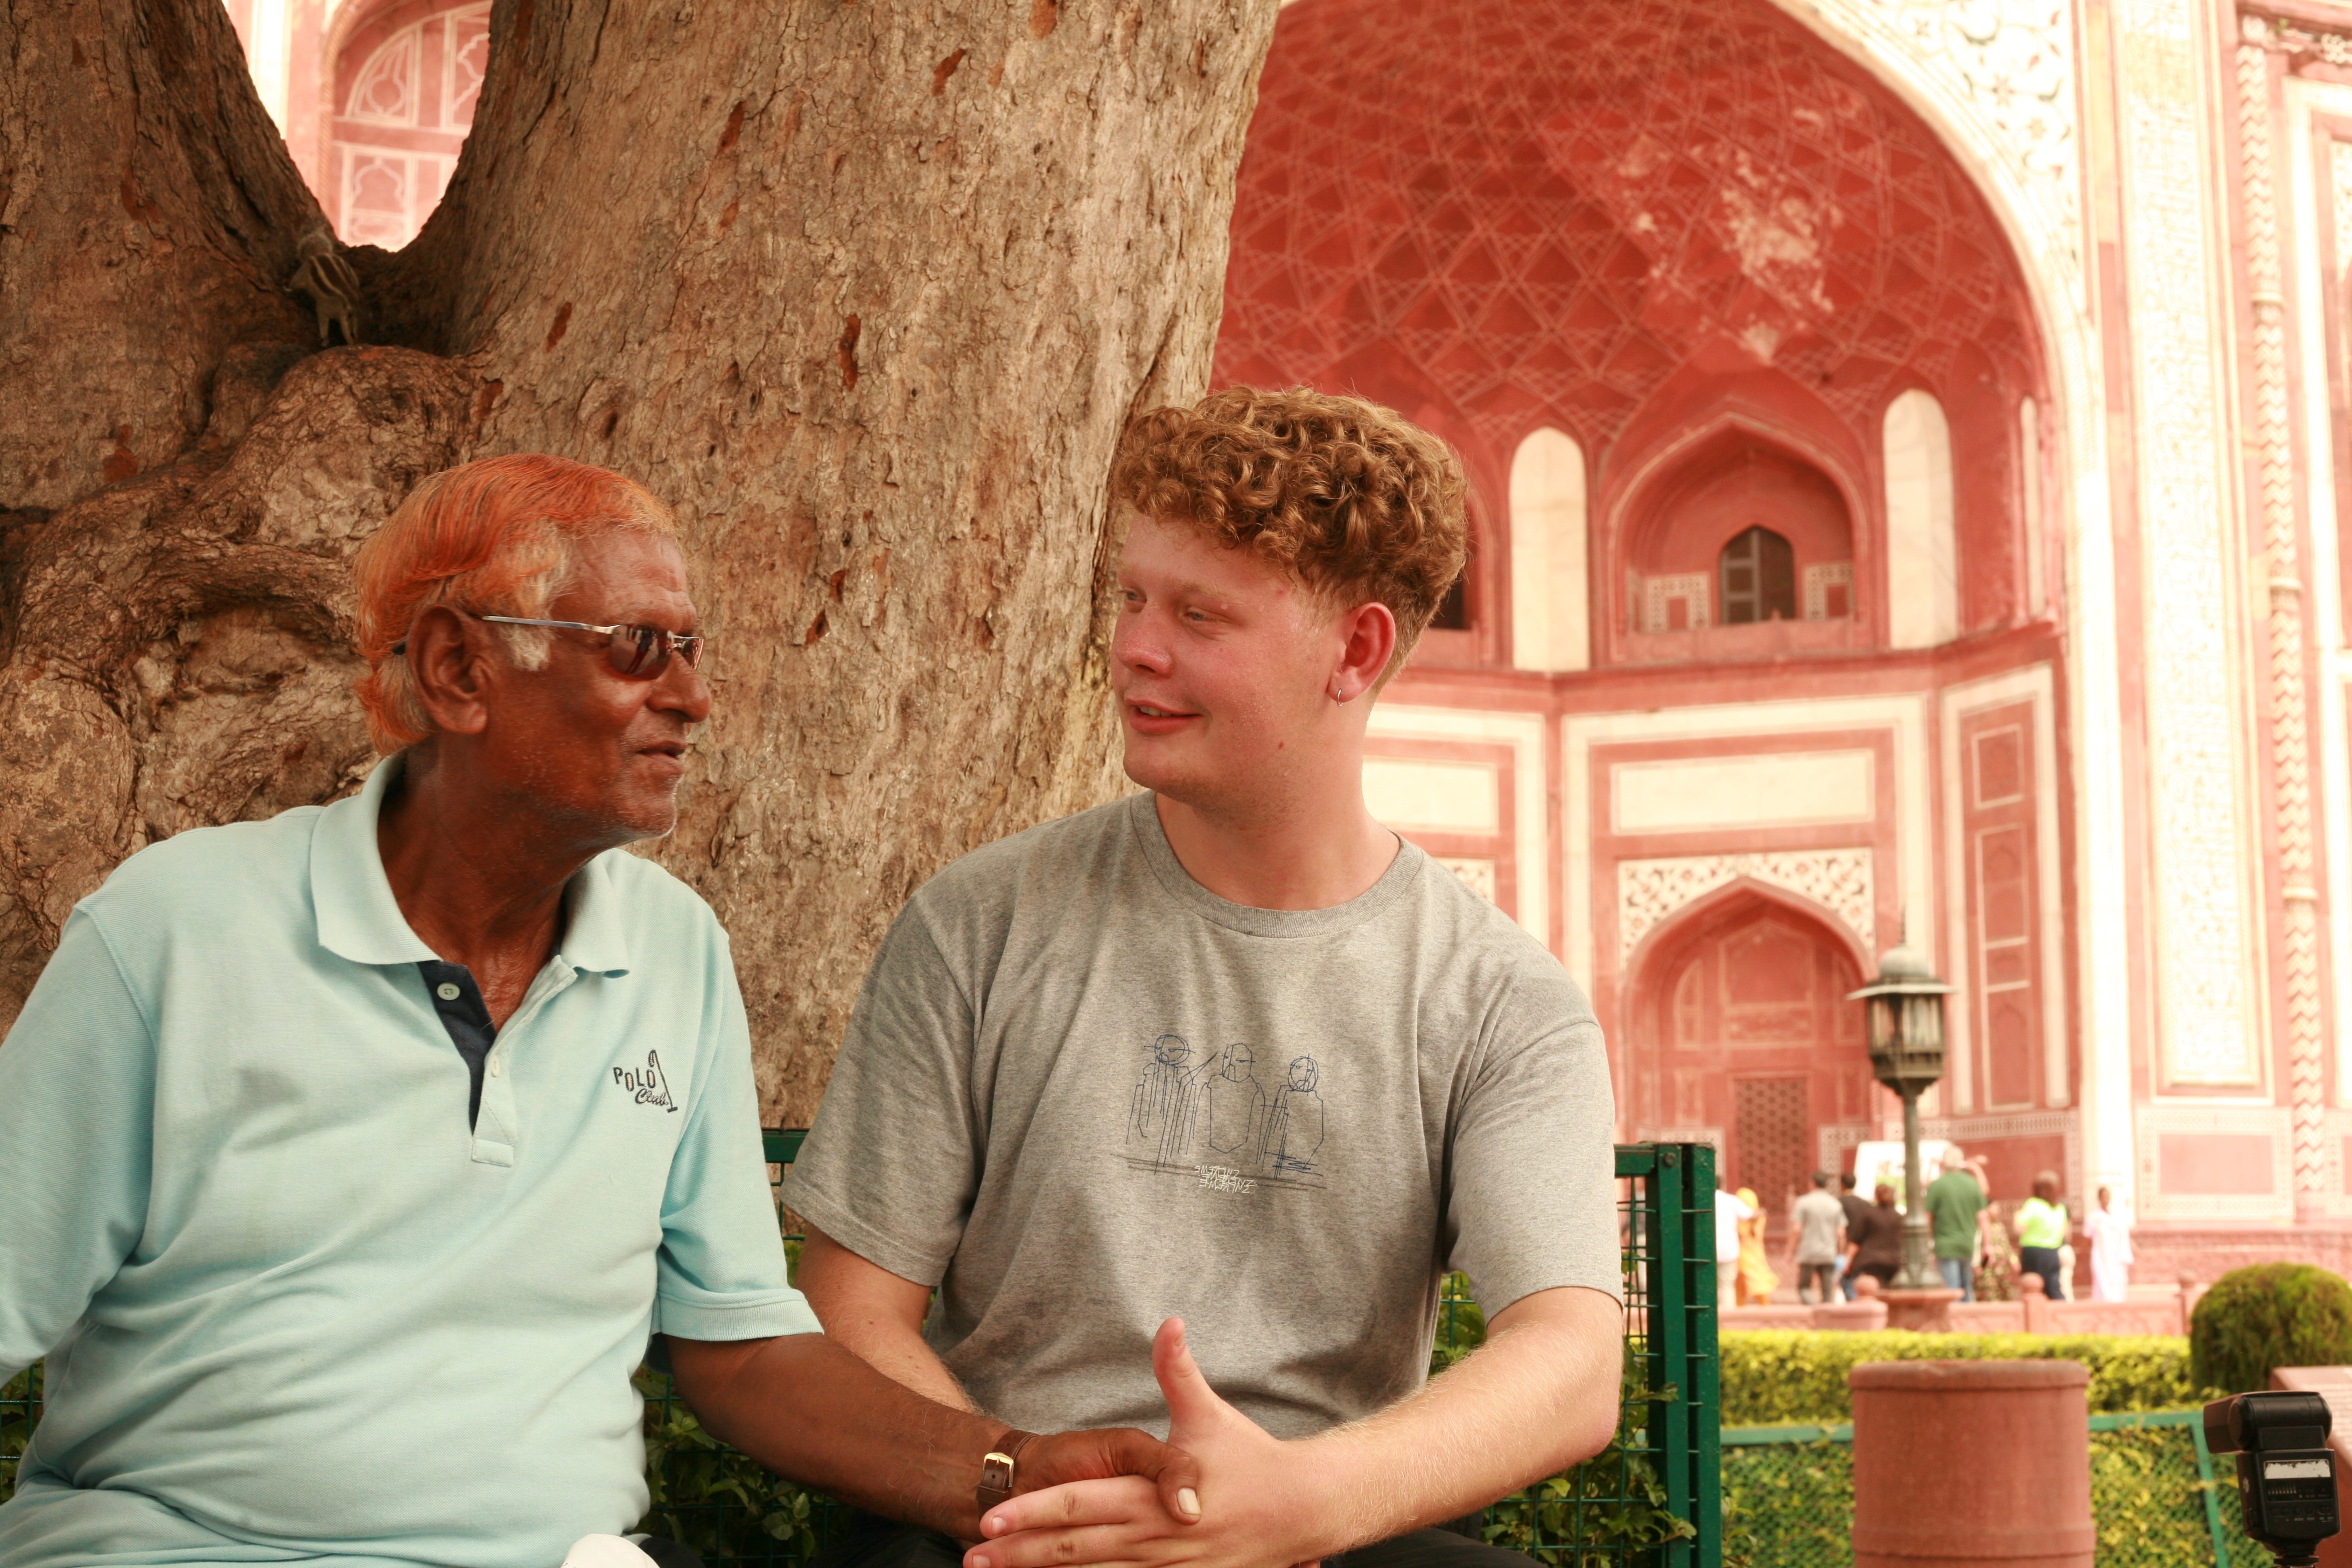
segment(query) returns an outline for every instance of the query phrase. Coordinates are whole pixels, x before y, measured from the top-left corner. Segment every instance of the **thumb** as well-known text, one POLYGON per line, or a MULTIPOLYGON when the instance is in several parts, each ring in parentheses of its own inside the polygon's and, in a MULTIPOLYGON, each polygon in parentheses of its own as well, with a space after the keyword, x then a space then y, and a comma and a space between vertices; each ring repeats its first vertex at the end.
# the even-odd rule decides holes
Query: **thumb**
POLYGON ((1171 1415, 1170 1442, 1180 1446, 1207 1435, 1237 1415, 1207 1384, 1190 1351, 1182 1320, 1174 1318, 1165 1321, 1156 1335, 1153 1346, 1153 1368, 1171 1415))

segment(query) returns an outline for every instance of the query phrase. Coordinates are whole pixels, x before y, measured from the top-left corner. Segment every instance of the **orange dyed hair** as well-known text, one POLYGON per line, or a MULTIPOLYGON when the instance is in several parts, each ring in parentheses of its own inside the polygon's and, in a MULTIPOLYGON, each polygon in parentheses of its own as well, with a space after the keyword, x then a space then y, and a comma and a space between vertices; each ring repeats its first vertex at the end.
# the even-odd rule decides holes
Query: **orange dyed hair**
MULTIPOLYGON (((476 460, 426 478, 362 546, 355 561, 358 650, 370 668, 354 685, 377 750, 387 753, 426 738, 432 731, 405 658, 396 651, 423 609, 442 604, 476 613, 542 617, 569 578, 576 542, 618 530, 673 537, 677 526, 671 511, 640 484, 613 471, 550 455, 519 454, 476 460)), ((541 628, 499 627, 517 663, 532 669, 544 665, 550 633, 541 628)))
POLYGON ((1361 399, 1298 389, 1272 393, 1239 385, 1213 394, 1192 408, 1161 407, 1140 416, 1128 427, 1113 466, 1112 498, 1157 521, 1189 523, 1226 547, 1252 549, 1340 608, 1374 601, 1386 605, 1397 621, 1398 643, 1382 681, 1400 668, 1465 564, 1467 482, 1459 458, 1446 443, 1391 410, 1361 399))

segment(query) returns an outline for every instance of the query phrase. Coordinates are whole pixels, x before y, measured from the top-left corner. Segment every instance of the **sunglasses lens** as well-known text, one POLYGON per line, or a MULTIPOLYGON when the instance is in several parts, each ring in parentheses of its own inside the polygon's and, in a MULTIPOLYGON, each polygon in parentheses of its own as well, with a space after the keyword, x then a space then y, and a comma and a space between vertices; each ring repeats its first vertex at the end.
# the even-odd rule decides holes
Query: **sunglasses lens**
POLYGON ((616 630, 612 636, 609 650, 610 658, 614 669, 625 676, 649 676, 656 673, 666 660, 665 638, 657 629, 645 626, 626 626, 616 630))

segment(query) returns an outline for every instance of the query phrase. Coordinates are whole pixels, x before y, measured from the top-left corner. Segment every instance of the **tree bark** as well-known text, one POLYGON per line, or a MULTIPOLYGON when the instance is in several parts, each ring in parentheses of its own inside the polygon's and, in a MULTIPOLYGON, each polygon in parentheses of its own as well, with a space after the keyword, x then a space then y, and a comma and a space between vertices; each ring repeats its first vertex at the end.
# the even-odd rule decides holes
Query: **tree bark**
POLYGON ((866 962, 887 921, 920 880, 971 847, 1114 792, 1099 605, 1109 542, 1104 483, 1116 435, 1132 409, 1202 388, 1218 315, 1234 171, 1276 8, 1266 0, 499 0, 482 108, 444 205, 407 251, 353 253, 368 290, 364 348, 319 351, 309 310, 279 291, 312 205, 253 99, 216 0, 0 0, 0 40, 17 64, 0 90, 0 297, 8 310, 0 404, 55 409, 7 435, 0 549, 0 1018, 11 1015, 72 902, 140 844, 193 825, 262 815, 350 789, 370 761, 349 688, 349 554, 424 473, 489 452, 546 449, 635 473, 679 510, 712 648, 718 710, 698 749, 679 830, 651 852, 709 897, 732 934, 772 1118, 812 1112, 866 962), (135 472, 91 453, 91 406, 133 427, 135 472), (100 88, 29 81, 26 61, 87 60, 100 88))

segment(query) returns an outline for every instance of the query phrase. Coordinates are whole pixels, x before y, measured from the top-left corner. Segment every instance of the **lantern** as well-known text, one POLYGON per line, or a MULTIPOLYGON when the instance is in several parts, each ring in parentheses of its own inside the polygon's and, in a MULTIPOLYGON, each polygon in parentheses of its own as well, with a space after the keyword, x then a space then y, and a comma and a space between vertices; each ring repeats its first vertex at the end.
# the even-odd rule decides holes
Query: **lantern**
POLYGON ((1918 1096, 1942 1078, 1945 1068, 1944 999, 1955 988, 1935 977, 1926 956, 1902 942, 1882 957, 1878 978, 1848 996, 1865 1003, 1868 1047, 1875 1079, 1900 1096, 1904 1105, 1906 1192, 1903 1264, 1890 1289, 1901 1290, 1939 1289, 1944 1284, 1935 1267, 1931 1234, 1924 1205, 1917 1107, 1918 1096))

